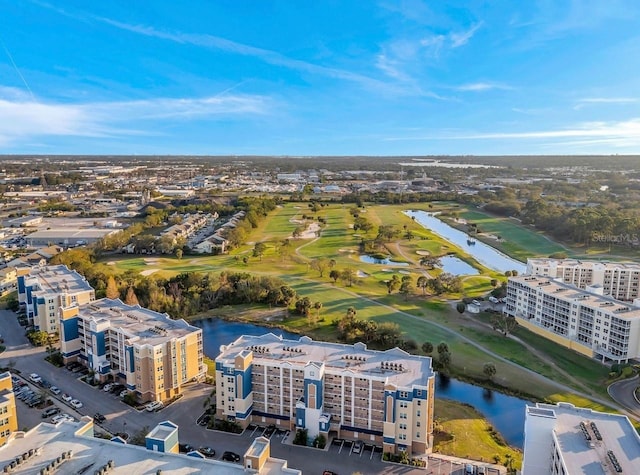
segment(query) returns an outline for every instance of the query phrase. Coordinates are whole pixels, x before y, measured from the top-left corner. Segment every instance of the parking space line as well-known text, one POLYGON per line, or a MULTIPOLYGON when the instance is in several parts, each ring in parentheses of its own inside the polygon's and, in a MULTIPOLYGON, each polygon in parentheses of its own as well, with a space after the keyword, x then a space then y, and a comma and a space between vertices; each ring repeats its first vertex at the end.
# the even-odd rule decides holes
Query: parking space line
POLYGON ((343 440, 340 446, 340 448, 338 452, 338 454, 340 454, 343 448, 345 441, 343 440))
POLYGON ((252 438, 257 430, 258 430, 259 426, 255 426, 253 430, 250 435, 252 438))

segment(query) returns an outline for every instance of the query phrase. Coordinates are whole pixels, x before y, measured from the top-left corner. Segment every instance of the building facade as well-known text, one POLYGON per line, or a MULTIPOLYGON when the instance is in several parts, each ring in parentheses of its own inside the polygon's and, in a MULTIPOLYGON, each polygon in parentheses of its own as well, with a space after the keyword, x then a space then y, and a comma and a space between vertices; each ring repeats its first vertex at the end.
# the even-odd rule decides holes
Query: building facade
POLYGON ((61 351, 65 362, 79 361, 94 371, 97 378, 102 381, 114 379, 123 383, 130 391, 134 391, 139 401, 164 401, 179 395, 184 384, 202 377, 206 371, 203 360, 202 330, 192 326, 183 320, 173 320, 167 315, 136 306, 129 306, 120 301, 104 298, 80 307, 74 306, 60 309, 61 351))
POLYGON ((605 295, 623 301, 632 301, 640 297, 640 264, 629 262, 614 262, 584 261, 572 259, 528 259, 527 266, 527 274, 544 276, 559 279, 565 283, 570 284, 582 289, 593 288, 605 295))
POLYGON ((85 304, 95 300, 95 292, 85 278, 78 273, 69 269, 63 265, 36 267, 17 269, 18 299, 20 304, 24 305, 27 317, 37 330, 45 331, 50 334, 59 332, 58 322, 59 309, 85 304))
POLYGON ((385 351, 370 350, 362 343, 347 345, 314 341, 307 337, 297 340, 285 340, 272 334, 260 336, 242 336, 229 345, 221 347, 221 352, 216 361, 216 388, 217 416, 234 420, 244 426, 252 422, 274 424, 290 430, 306 429, 310 437, 321 435, 361 440, 382 447, 385 452, 407 452, 411 454, 423 454, 431 451, 432 445, 435 374, 431 366, 431 358, 411 355, 397 348, 385 351))
POLYGON ((640 308, 617 300, 581 289, 543 276, 525 275, 509 278, 504 313, 514 317, 520 325, 557 343, 591 357, 597 356, 619 362, 626 362, 631 359, 640 357, 640 308))
POLYGON ((18 427, 15 397, 13 391, 13 386, 10 372, 0 373, 0 447, 4 445, 12 433, 17 431, 18 427))
POLYGON ((522 475, 553 475, 638 473, 640 454, 640 437, 627 417, 621 415, 604 413, 577 407, 567 403, 552 405, 538 403, 536 406, 526 406, 522 475))

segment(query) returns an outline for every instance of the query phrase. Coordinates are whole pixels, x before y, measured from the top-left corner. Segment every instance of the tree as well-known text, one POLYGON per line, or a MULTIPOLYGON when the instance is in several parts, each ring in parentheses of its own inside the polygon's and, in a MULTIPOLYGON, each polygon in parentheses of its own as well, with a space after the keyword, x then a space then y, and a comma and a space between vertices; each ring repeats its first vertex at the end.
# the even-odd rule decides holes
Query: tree
POLYGON ((321 310, 323 306, 322 302, 316 301, 313 306, 316 311, 316 318, 319 318, 320 310, 321 310))
POLYGON ((409 295, 413 292, 413 277, 410 275, 403 275, 402 280, 401 278, 400 293, 401 293, 405 296, 405 300, 407 300, 409 295))
POLYGON ((113 276, 109 276, 107 281, 106 294, 106 298, 113 299, 117 299, 120 297, 120 293, 117 286, 115 279, 113 276))
POLYGON ((498 285, 498 280, 494 278, 492 279, 491 279, 490 283, 493 288, 497 287, 498 285))
POLYGON ((500 331, 506 336, 512 332, 518 325, 515 317, 501 313, 499 314, 494 314, 491 318, 491 322, 494 330, 500 331))
POLYGON ((389 295, 390 294, 394 291, 400 288, 401 284, 401 281, 398 275, 394 274, 391 279, 386 282, 386 283, 389 295))
POLYGON ((437 347, 437 352, 440 354, 449 352, 449 348, 447 343, 443 342, 441 342, 437 347))
POLYGON ((319 276, 322 278, 327 268, 330 267, 329 260, 325 258, 319 258, 311 261, 311 265, 312 269, 316 270, 319 272, 319 276))
POLYGON ((332 269, 329 274, 329 277, 334 281, 334 285, 340 277, 341 274, 340 271, 336 270, 337 269, 332 269))
POLYGON ((461 314, 463 314, 465 312, 466 308, 466 304, 463 302, 458 302, 456 305, 456 310, 461 314))
POLYGON ((423 276, 418 277, 416 284, 417 284, 417 287, 422 289, 422 294, 424 295, 426 290, 428 279, 426 276, 422 275, 423 276))
POLYGON ((437 364, 438 370, 439 370, 446 373, 450 367, 451 361, 451 354, 447 351, 448 352, 439 353, 437 360, 437 364))
POLYGON ((483 368, 483 372, 487 377, 491 381, 494 375, 495 375, 497 370, 496 369, 495 364, 491 362, 488 362, 484 364, 483 368))
POLYGON ((27 337, 34 346, 43 346, 48 343, 49 337, 46 331, 39 331, 35 330, 27 334, 27 337))
POLYGON ((425 354, 429 355, 433 353, 434 348, 433 344, 431 342, 427 341, 422 344, 422 350, 425 354))
POLYGON ((310 315, 310 310, 312 306, 311 299, 310 301, 309 297, 304 297, 304 298, 297 300, 295 306, 297 312, 301 315, 307 317, 310 315))
POLYGON ((183 250, 179 248, 175 251, 176 258, 179 260, 181 260, 183 256, 183 250))
POLYGON ((133 286, 130 286, 127 291, 126 297, 125 298, 124 303, 128 305, 139 305, 139 302, 134 290, 133 286))
POLYGON ((262 258, 262 257, 266 250, 266 246, 263 242, 259 242, 255 244, 253 251, 253 257, 258 257, 261 262, 262 258))
POLYGON ((356 273, 354 269, 352 268, 345 268, 341 273, 340 277, 343 281, 347 283, 347 286, 352 286, 354 281, 356 277, 356 273))

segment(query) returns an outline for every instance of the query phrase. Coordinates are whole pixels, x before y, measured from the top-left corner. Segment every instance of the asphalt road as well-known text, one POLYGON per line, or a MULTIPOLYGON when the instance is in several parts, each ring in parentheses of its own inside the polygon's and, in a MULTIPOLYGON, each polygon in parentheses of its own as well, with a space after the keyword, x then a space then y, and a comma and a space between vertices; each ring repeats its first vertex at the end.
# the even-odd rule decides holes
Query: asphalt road
POLYGON ((608 393, 616 402, 624 407, 638 418, 640 419, 640 405, 635 399, 633 393, 636 388, 640 385, 640 377, 636 376, 636 377, 628 379, 611 384, 608 388, 608 393))
MULTIPOLYGON (((0 367, 13 366, 26 378, 33 372, 83 403, 83 407, 76 411, 59 397, 51 396, 59 408, 77 418, 83 415, 92 415, 99 412, 108 418, 101 426, 110 433, 126 432, 131 435, 149 430, 161 421, 170 420, 179 426, 179 439, 181 443, 189 443, 195 447, 206 446, 212 447, 216 452, 215 458, 220 458, 224 451, 232 451, 242 455, 248 448, 254 438, 262 435, 264 427, 238 435, 208 430, 196 424, 196 420, 203 412, 203 402, 213 387, 199 383, 190 384, 186 387, 182 398, 158 412, 138 411, 123 403, 118 396, 106 393, 81 381, 77 375, 64 368, 57 368, 44 360, 46 348, 33 348, 24 335, 24 328, 19 326, 14 312, 0 309, 0 327, 7 349, 0 356, 0 367)), ((331 470, 339 474, 349 474, 359 472, 374 475, 394 474, 399 475, 461 473, 459 465, 446 463, 440 464, 433 460, 429 469, 382 463, 380 453, 372 453, 371 449, 366 449, 360 454, 352 454, 350 442, 340 446, 333 444, 323 450, 295 446, 283 443, 284 434, 277 430, 271 437, 271 456, 288 460, 288 467, 301 469, 305 474, 321 473, 325 470, 331 470)), ((43 409, 30 409, 21 401, 17 401, 19 428, 32 428, 43 420, 41 416, 43 409)))

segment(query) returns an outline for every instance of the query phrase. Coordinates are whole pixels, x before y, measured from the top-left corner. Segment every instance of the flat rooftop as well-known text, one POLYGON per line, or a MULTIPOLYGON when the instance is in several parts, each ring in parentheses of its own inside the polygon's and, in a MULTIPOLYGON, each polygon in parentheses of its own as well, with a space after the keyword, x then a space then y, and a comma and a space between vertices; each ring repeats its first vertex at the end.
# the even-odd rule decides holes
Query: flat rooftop
POLYGON ((36 281, 39 287, 36 291, 41 291, 48 293, 64 292, 70 294, 93 290, 87 280, 81 275, 75 271, 71 270, 64 265, 55 265, 57 266, 32 267, 29 274, 24 278, 28 285, 33 285, 36 281))
POLYGON ((528 264, 545 267, 557 266, 560 267, 581 267, 587 269, 617 269, 640 270, 640 264, 630 261, 619 262, 609 261, 582 260, 574 259, 558 259, 536 258, 528 258, 528 264))
MULTIPOLYGON (((556 420, 554 430, 560 450, 569 474, 602 475, 616 473, 612 468, 611 462, 607 452, 612 451, 624 474, 640 474, 640 437, 626 416, 598 412, 583 408, 577 408, 570 404, 562 403, 558 405, 537 404, 536 409, 554 412, 556 420), (581 428, 581 421, 585 424, 591 437, 591 447, 581 428), (597 441, 592 424, 596 427, 603 440, 597 441)), ((530 416, 532 411, 528 407, 530 416)))
POLYGON ((214 473, 218 475, 240 475, 245 473, 242 465, 178 454, 152 452, 143 447, 113 442, 98 438, 75 435, 79 429, 92 421, 62 422, 57 425, 43 422, 25 434, 24 438, 17 438, 0 448, 0 470, 17 457, 32 449, 41 449, 40 454, 32 457, 14 469, 11 474, 34 475, 64 452, 73 451, 73 457, 61 465, 56 473, 73 474, 81 473, 92 474, 113 459, 114 467, 109 473, 114 475, 155 474, 158 469, 164 474, 178 475, 214 473))
POLYGON ((38 239, 98 239, 119 231, 119 229, 88 228, 80 229, 68 228, 54 228, 37 231, 28 235, 26 238, 31 240, 38 239))
POLYGON ((163 314, 143 307, 124 304, 121 300, 103 298, 81 306, 79 310, 79 317, 85 320, 92 320, 97 323, 108 322, 110 326, 121 329, 129 338, 138 337, 137 344, 158 345, 175 338, 181 338, 193 333, 203 331, 199 328, 189 325, 184 319, 172 320, 168 314, 163 314))
POLYGON ((523 275, 515 277, 511 277, 509 281, 518 282, 533 288, 540 288, 546 293, 567 301, 578 301, 581 305, 605 311, 614 314, 619 318, 630 319, 640 318, 640 308, 625 302, 622 302, 611 297, 598 295, 548 277, 528 275, 523 275))
POLYGON ((253 351, 254 363, 268 364, 278 366, 286 363, 301 368, 309 363, 324 364, 325 370, 333 374, 342 374, 349 372, 361 375, 400 387, 425 386, 428 378, 434 375, 431 357, 412 355, 398 348, 383 351, 369 350, 364 343, 356 343, 352 345, 324 342, 317 342, 305 336, 297 340, 289 340, 270 333, 260 336, 242 336, 229 345, 221 346, 220 353, 216 361, 222 361, 232 365, 236 356, 245 351, 253 351))

